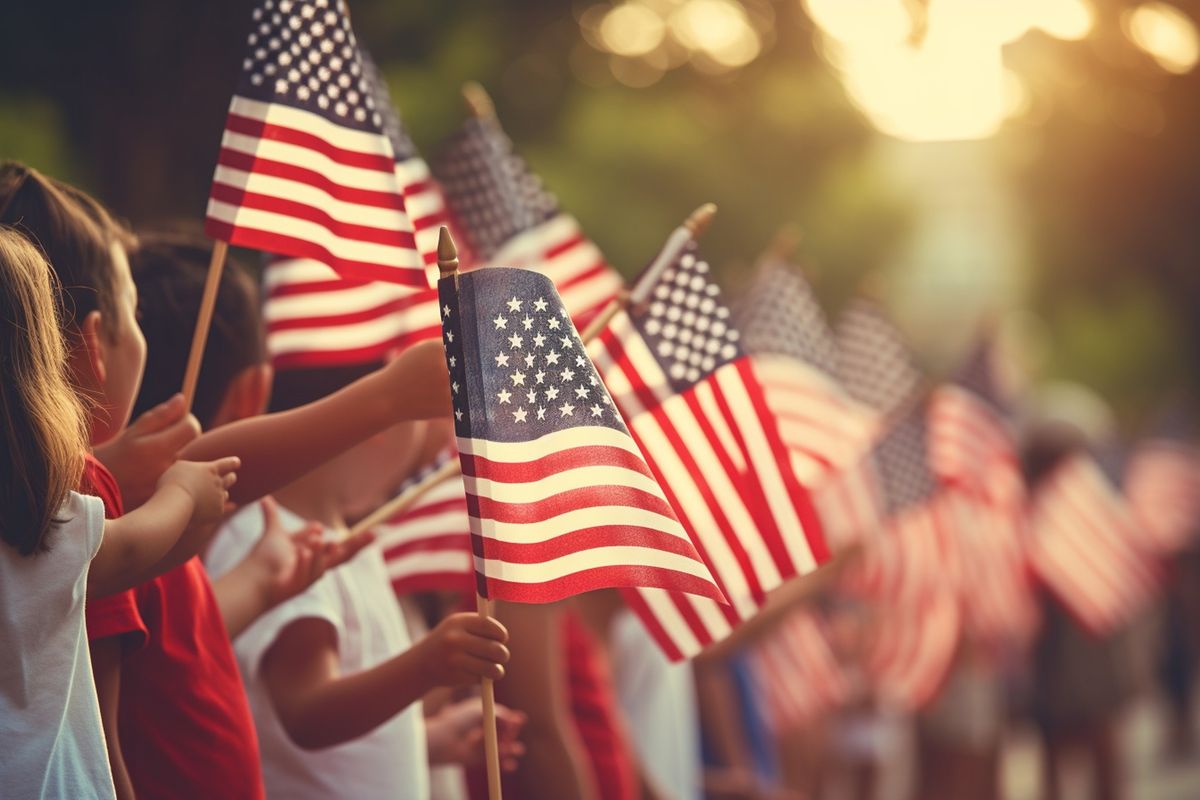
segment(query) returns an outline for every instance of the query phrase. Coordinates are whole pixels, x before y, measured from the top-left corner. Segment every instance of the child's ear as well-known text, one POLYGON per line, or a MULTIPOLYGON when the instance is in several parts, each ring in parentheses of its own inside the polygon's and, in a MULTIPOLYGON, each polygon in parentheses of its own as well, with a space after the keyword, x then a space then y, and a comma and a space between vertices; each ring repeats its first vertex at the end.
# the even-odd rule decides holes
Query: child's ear
POLYGON ((106 369, 101 327, 102 323, 101 313, 95 309, 87 315, 79 327, 81 345, 72 355, 77 379, 87 388, 102 388, 106 379, 106 369))
POLYGON ((257 364, 245 368, 236 375, 228 386, 212 423, 213 427, 263 414, 267 406, 273 377, 273 373, 269 364, 257 364))

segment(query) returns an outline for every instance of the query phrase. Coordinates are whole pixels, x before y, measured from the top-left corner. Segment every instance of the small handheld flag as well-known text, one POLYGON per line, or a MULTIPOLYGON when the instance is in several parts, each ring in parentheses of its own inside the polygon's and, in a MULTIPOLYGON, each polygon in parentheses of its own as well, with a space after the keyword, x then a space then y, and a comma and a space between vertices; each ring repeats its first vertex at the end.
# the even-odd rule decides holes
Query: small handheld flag
POLYGON ((721 600, 721 593, 657 483, 589 359, 553 284, 545 275, 513 268, 488 268, 438 281, 447 365, 450 373, 455 425, 470 518, 479 592, 482 597, 521 602, 548 602, 602 587, 660 587, 721 600))
POLYGON ((262 0, 255 10, 241 77, 231 102, 209 200, 206 230, 215 239, 280 255, 318 260, 350 278, 390 281, 416 290, 430 285, 395 171, 395 153, 382 127, 384 121, 365 75, 362 58, 343 0, 262 0))

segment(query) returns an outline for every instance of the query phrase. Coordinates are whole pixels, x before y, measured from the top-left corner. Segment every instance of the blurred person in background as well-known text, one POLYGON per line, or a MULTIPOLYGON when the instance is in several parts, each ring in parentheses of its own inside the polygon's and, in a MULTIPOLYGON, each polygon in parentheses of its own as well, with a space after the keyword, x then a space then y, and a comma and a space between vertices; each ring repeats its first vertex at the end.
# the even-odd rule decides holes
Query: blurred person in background
MULTIPOLYGON (((1032 653, 1031 713, 1043 741, 1043 798, 1054 800, 1064 797, 1068 763, 1076 758, 1085 763, 1090 774, 1091 796, 1100 800, 1114 800, 1124 796, 1124 760, 1116 738, 1118 717, 1135 692, 1134 661, 1126 630, 1101 639, 1084 629, 1059 599, 1045 589, 1042 593, 1043 624, 1032 653)), ((1088 440, 1081 427, 1043 418, 1029 427, 1022 449, 1022 467, 1031 496, 1067 458, 1088 448, 1088 440)))

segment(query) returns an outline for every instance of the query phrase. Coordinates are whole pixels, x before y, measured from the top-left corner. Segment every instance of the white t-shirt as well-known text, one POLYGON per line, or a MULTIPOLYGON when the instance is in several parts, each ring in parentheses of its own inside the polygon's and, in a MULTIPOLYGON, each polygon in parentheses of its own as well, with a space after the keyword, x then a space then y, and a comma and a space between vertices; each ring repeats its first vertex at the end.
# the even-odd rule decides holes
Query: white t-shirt
POLYGON ((699 730, 693 674, 689 662, 671 663, 633 613, 625 610, 614 616, 610 635, 613 681, 618 702, 630 724, 630 734, 640 762, 660 789, 675 800, 697 800, 701 795, 701 774, 699 730))
MULTIPOLYGON (((267 612, 236 638, 234 645, 259 739, 266 795, 293 800, 313 798, 416 798, 429 797, 429 771, 421 703, 414 704, 364 736, 341 745, 318 750, 303 750, 290 740, 278 718, 259 673, 262 658, 280 634, 291 623, 308 618, 325 619, 336 631, 340 669, 343 676, 369 669, 410 648, 411 641, 389 583, 380 548, 374 544, 346 564, 327 573, 303 593, 267 612)), ((249 552, 263 533, 262 509, 257 504, 240 510, 219 530, 205 561, 213 579, 227 572, 249 552)), ((300 528, 305 522, 289 510, 279 507, 279 521, 288 531, 300 528)))
POLYGON ((101 499, 71 492, 57 516, 61 521, 47 535, 50 551, 27 557, 0 542, 0 796, 18 798, 111 798, 115 797, 85 632, 84 611, 88 569, 102 541, 105 511, 101 499))

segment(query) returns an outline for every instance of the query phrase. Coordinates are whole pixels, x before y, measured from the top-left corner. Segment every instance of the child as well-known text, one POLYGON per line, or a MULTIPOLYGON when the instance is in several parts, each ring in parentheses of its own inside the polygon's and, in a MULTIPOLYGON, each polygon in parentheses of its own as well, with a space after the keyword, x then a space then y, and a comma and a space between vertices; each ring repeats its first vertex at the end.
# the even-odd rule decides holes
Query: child
MULTIPOLYGON (((481 677, 502 678, 508 657, 505 631, 495 620, 470 613, 451 615, 414 646, 392 593, 379 547, 330 572, 302 594, 263 615, 234 642, 261 741, 264 779, 269 795, 284 797, 426 797, 429 791, 425 737, 419 701, 431 688, 476 683, 481 677)), ((396 454, 412 446, 410 430, 396 428, 354 448, 277 493, 284 518, 309 518, 324 523, 330 537, 345 529, 344 510, 375 499, 398 483, 405 473, 396 469, 396 454)), ((248 510, 234 515, 215 538, 207 562, 213 574, 218 576, 252 547, 261 534, 260 516, 248 510)))
MULTIPOLYGON (((178 566, 127 591, 89 603, 86 612, 93 667, 114 777, 120 796, 174 797, 263 796, 254 728, 218 605, 201 565, 183 548, 167 555, 164 564, 178 566)), ((132 239, 92 198, 20 164, 0 164, 0 222, 19 223, 19 231, 43 251, 64 287, 60 303, 74 384, 91 402, 90 440, 95 447, 123 434, 145 362, 145 343, 135 321, 136 290, 130 276, 125 247, 132 239)), ((449 395, 439 346, 430 347, 409 349, 398 361, 318 404, 279 415, 229 424, 190 443, 187 457, 231 451, 242 457, 242 480, 230 493, 237 503, 253 501, 396 421, 445 414, 449 395)), ((90 455, 84 474, 112 517, 122 512, 120 484, 143 492, 175 457, 152 433, 153 447, 145 447, 141 429, 133 443, 117 449, 116 477, 90 455)), ((183 405, 175 400, 172 424, 183 416, 183 405)))
MULTIPOLYGON (((149 361, 138 406, 145 409, 167 397, 179 385, 181 364, 186 354, 191 334, 180 320, 191 319, 203 290, 208 253, 201 243, 182 234, 145 234, 134 259, 134 276, 145 302, 142 323, 150 339, 149 361)), ((254 288, 236 264, 230 263, 222 279, 210 341, 202 370, 206 395, 198 393, 196 407, 207 428, 234 425, 263 412, 271 383, 270 369, 265 363, 254 288)), ((362 511, 372 511, 386 493, 421 458, 411 439, 421 436, 421 426, 401 426, 386 434, 392 441, 383 454, 383 467, 369 471, 365 480, 350 480, 362 511)), ((472 757, 472 738, 479 733, 479 699, 473 709, 460 703, 449 706, 427 721, 432 760, 459 760, 472 757)), ((281 372, 276 397, 293 397, 293 403, 275 402, 275 409, 325 402, 318 398, 374 367, 368 366, 281 372), (329 382, 313 385, 319 377, 329 382)), ((379 552, 373 548, 342 569, 334 571, 302 596, 271 613, 239 640, 239 645, 258 631, 327 585, 340 585, 341 575, 349 576, 350 588, 335 597, 378 594, 379 552)), ((239 556, 217 542, 209 555, 218 601, 237 568, 226 572, 239 556)), ((385 630, 395 633, 395 602, 387 588, 371 605, 369 618, 391 620, 385 630)), ((264 745, 263 762, 270 765, 277 750, 271 743, 278 726, 258 729, 264 745)), ((382 655, 390 656, 407 647, 407 632, 397 628, 403 639, 382 640, 382 655)), ((253 533, 243 545, 255 539, 264 519, 252 509, 242 516, 253 533)), ((408 753, 418 765, 426 759, 418 738, 409 735, 408 753)), ((503 733, 521 720, 519 716, 498 708, 503 733)), ((515 741, 502 742, 502 757, 521 753, 515 741)), ((405 783, 403 796, 419 796, 419 783, 405 783)), ((408 732, 421 718, 415 711, 402 720, 408 732)), ((336 460, 354 469, 355 458, 348 455, 336 460)), ((336 464, 319 469, 341 474, 336 464)), ((279 495, 290 506, 288 490, 279 495)), ((283 509, 279 515, 289 519, 295 516, 283 509)), ((349 609, 361 616, 362 607, 349 609)), ((273 782, 268 769, 268 789, 273 782)), ((294 414, 291 409, 276 414, 294 414)))
POLYGON ((0 358, 6 377, 0 384, 0 420, 6 463, 0 482, 0 617, 0 712, 0 786, 13 797, 111 798, 114 793, 83 630, 85 592, 98 594, 128 585, 130 577, 151 569, 186 529, 195 543, 222 515, 237 459, 211 464, 177 463, 161 477, 158 489, 140 510, 105 524, 102 501, 73 492, 83 470, 86 447, 85 412, 70 386, 49 267, 34 248, 13 230, 0 226, 0 358))

